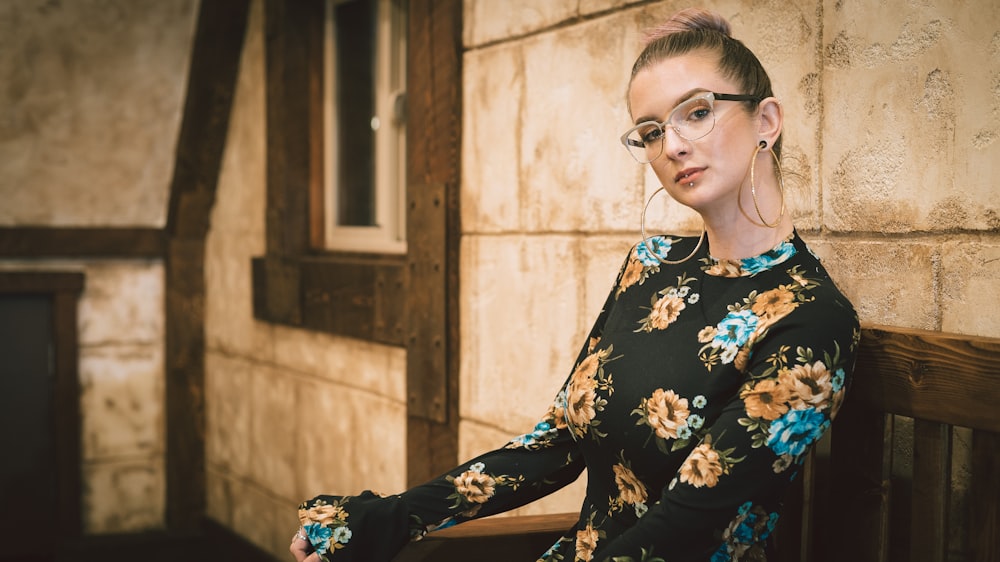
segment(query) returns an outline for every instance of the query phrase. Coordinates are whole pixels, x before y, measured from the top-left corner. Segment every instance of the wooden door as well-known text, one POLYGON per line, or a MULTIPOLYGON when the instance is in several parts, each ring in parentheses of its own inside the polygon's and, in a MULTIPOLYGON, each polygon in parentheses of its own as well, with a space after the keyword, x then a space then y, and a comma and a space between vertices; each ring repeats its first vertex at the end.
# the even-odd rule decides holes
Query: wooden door
POLYGON ((56 503, 57 482, 54 422, 54 351, 51 298, 43 295, 0 295, 0 414, 0 510, 0 560, 44 558, 54 543, 45 536, 58 530, 51 528, 52 511, 56 503))

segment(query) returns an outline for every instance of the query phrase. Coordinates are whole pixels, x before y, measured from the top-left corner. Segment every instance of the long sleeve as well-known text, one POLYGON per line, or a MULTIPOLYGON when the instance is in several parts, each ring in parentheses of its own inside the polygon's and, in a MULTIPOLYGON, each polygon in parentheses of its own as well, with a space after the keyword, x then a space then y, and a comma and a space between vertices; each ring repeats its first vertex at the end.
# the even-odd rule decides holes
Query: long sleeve
MULTIPOLYGON (((319 496, 300 504, 299 518, 311 542, 323 560, 378 562, 391 560, 407 542, 421 538, 425 533, 473 519, 514 509, 556 491, 578 478, 584 468, 584 462, 566 422, 566 392, 560 389, 546 413, 530 432, 513 438, 504 446, 479 456, 426 483, 399 494, 384 496, 367 491, 355 496, 319 496)), ((613 301, 612 293, 577 357, 576 365, 584 361, 600 337, 606 317, 607 304, 613 301)))

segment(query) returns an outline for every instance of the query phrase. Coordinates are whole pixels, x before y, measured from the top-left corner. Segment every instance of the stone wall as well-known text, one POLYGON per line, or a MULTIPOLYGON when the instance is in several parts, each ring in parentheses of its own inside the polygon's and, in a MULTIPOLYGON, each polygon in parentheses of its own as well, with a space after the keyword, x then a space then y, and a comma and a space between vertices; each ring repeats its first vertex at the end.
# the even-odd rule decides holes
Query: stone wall
MULTIPOLYGON (((756 52, 769 72, 785 111, 786 194, 797 225, 859 310, 863 322, 1000 337, 1000 193, 991 181, 1000 156, 1000 12, 992 1, 952 2, 716 1, 702 3, 729 18, 734 34, 756 52)), ((617 138, 629 123, 624 96, 631 65, 640 48, 640 31, 688 4, 613 0, 466 0, 462 171, 462 282, 461 451, 464 458, 501 443, 507 436, 528 431, 561 385, 629 247, 638 239, 641 206, 658 184, 626 155, 617 138)), ((693 214, 675 205, 655 203, 650 207, 651 230, 696 231, 701 225, 693 214)), ((581 492, 574 490, 530 510, 577 510, 581 492)), ((968 450, 959 441, 956 456, 968 450)))

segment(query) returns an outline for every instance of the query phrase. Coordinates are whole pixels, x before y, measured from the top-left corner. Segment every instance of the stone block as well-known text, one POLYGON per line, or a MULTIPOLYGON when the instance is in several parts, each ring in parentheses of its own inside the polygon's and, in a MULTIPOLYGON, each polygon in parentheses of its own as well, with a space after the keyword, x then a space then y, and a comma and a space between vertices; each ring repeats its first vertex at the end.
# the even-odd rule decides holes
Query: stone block
POLYGON ((298 416, 300 430, 294 438, 297 446, 296 464, 298 468, 299 495, 303 500, 319 494, 352 494, 367 489, 389 492, 401 491, 405 485, 406 473, 406 412, 404 403, 390 400, 362 390, 309 377, 299 379, 297 384, 299 405, 294 414, 298 416))
POLYGON ((253 364, 246 360, 209 351, 206 355, 205 369, 206 409, 206 433, 205 440, 206 464, 213 469, 230 476, 242 478, 249 477, 251 464, 257 461, 251 457, 251 422, 253 398, 253 364))
POLYGON ((637 209, 641 210, 643 168, 630 158, 618 139, 630 123, 625 96, 632 60, 638 52, 638 25, 632 12, 626 11, 528 38, 522 42, 524 74, 524 103, 519 112, 519 182, 525 186, 521 190, 522 219, 523 229, 529 231, 601 231, 632 228, 637 209))
POLYGON ((824 12, 824 80, 823 183, 828 186, 824 199, 825 226, 835 230, 887 231, 892 232, 996 229, 1000 222, 994 179, 1000 157, 1000 117, 996 111, 1000 98, 996 85, 1000 70, 997 48, 1000 12, 976 4, 916 3, 892 2, 877 4, 838 3, 824 12))
POLYGON ((151 343, 161 341, 164 335, 164 267, 162 261, 146 260, 136 260, 125 262, 95 262, 87 264, 85 288, 80 300, 78 311, 79 339, 81 345, 124 344, 151 343))
POLYGON ((547 0, 540 2, 536 0, 465 0, 464 5, 463 40, 466 47, 471 47, 529 33, 552 26, 577 16, 578 8, 578 0, 547 0))
POLYGON ((406 352, 403 348, 306 330, 276 326, 273 339, 276 364, 296 372, 362 389, 395 401, 404 401, 406 394, 406 352))
POLYGON ((462 416, 508 428, 530 428, 546 410, 561 384, 571 371, 584 334, 581 308, 584 298, 579 243, 575 236, 465 236, 462 249, 460 311, 463 337, 460 372, 460 410, 462 416))
POLYGON ((297 503, 287 502, 250 483, 234 483, 234 491, 238 499, 233 508, 232 529, 253 544, 274 556, 274 560, 285 560, 290 558, 288 547, 298 524, 297 513, 297 503))
POLYGON ((853 303, 862 323, 870 323, 902 327, 937 330, 940 319, 940 303, 936 287, 941 255, 934 243, 904 240, 821 239, 804 235, 811 248, 819 255, 839 288, 853 303))
POLYGON ((519 149, 521 125, 520 109, 524 103, 524 75, 521 65, 523 55, 520 47, 507 45, 467 53, 463 60, 463 103, 461 219, 464 230, 473 232, 518 230, 521 226, 521 207, 522 191, 529 188, 519 181, 520 159, 519 149))
POLYGON ((83 483, 82 505, 83 517, 83 533, 88 534, 128 533, 162 528, 164 524, 165 490, 164 460, 161 454, 144 457, 126 458, 83 464, 83 483))
POLYGON ((302 431, 299 417, 295 414, 298 408, 299 390, 296 380, 273 367, 256 365, 251 369, 250 418, 250 473, 252 480, 275 495, 297 502, 296 476, 299 462, 296 436, 302 431))
POLYGON ((942 245, 941 276, 940 288, 942 295, 942 331, 1000 338, 1000 268, 1000 245, 994 239, 973 237, 956 239, 942 245))
POLYGON ((233 524, 233 505, 236 500, 233 489, 234 483, 233 477, 226 472, 218 470, 209 461, 206 467, 206 513, 207 517, 220 524, 231 529, 233 524))
POLYGON ((144 345, 87 347, 81 349, 79 366, 81 393, 82 454, 84 459, 93 460, 103 458, 141 454, 162 453, 165 449, 163 350, 160 344, 144 345))
POLYGON ((263 252, 263 242, 240 234, 212 231, 206 242, 205 255, 205 340, 207 348, 269 361, 273 356, 272 325, 255 319, 253 313, 251 257, 263 252))

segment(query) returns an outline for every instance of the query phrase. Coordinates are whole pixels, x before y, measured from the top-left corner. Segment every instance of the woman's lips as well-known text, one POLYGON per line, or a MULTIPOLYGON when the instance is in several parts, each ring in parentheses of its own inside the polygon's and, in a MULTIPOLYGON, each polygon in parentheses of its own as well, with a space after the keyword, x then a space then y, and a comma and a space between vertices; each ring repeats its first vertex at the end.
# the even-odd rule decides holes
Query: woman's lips
POLYGON ((698 179, 702 174, 704 168, 691 168, 680 171, 675 177, 675 183, 691 183, 698 179))

